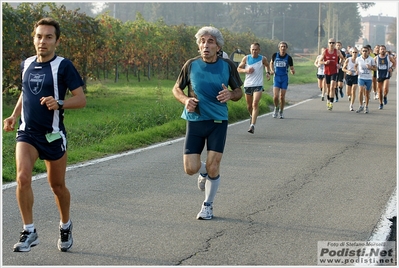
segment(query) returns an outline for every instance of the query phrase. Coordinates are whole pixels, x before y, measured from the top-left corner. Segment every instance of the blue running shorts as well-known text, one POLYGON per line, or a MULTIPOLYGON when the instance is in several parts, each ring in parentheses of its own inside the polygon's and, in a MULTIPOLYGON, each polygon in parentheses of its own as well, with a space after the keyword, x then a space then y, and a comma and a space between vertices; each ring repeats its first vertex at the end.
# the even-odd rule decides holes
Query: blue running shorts
POLYGON ((285 90, 288 88, 288 75, 275 75, 273 81, 273 87, 278 88, 285 90))
POLYGON ((359 77, 358 81, 358 85, 362 87, 365 87, 367 91, 370 91, 371 89, 372 84, 372 80, 368 79, 360 79, 359 77))

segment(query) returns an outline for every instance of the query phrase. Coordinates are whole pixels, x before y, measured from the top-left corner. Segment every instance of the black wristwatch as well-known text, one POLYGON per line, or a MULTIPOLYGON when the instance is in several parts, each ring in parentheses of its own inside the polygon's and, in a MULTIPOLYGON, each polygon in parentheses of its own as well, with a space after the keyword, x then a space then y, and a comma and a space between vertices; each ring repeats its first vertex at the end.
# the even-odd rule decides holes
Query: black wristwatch
POLYGON ((57 103, 59 107, 58 110, 61 110, 63 108, 64 102, 63 100, 57 100, 57 103))

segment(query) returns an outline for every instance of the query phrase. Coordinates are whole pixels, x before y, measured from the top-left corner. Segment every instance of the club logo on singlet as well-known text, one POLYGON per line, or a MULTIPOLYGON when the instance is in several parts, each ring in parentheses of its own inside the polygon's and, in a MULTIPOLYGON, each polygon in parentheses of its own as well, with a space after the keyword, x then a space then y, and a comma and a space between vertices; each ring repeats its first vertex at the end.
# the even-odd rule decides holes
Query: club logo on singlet
POLYGON ((42 89, 44 83, 45 75, 46 74, 29 74, 29 87, 31 91, 34 95, 37 95, 42 89))
POLYGON ((385 58, 379 58, 378 69, 381 70, 387 70, 388 68, 388 66, 385 58))

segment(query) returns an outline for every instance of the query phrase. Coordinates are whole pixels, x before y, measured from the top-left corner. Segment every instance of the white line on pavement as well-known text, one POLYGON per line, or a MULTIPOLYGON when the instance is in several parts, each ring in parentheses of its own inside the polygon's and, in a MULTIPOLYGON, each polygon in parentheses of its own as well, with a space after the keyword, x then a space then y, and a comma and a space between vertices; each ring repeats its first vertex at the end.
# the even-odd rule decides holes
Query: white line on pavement
POLYGON ((397 216, 397 190, 395 187, 395 189, 388 201, 388 202, 385 209, 373 231, 368 241, 387 241, 387 239, 390 233, 390 229, 391 223, 390 219, 395 216, 397 216))

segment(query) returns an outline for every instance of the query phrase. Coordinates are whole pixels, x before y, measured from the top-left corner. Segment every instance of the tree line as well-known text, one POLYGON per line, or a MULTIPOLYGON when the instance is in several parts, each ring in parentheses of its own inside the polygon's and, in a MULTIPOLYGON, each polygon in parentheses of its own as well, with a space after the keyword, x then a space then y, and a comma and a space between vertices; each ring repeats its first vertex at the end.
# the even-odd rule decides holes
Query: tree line
MULTIPOLYGON (((293 44, 298 48, 317 48, 317 36, 315 32, 321 24, 326 34, 324 41, 328 40, 327 36, 336 38, 346 44, 354 44, 361 35, 360 15, 359 9, 370 9, 375 3, 337 2, 307 2, 288 3, 270 2, 222 2, 171 2, 167 3, 157 2, 106 2, 100 13, 107 12, 112 16, 123 21, 134 20, 138 11, 147 21, 154 22, 161 17, 167 25, 185 24, 192 26, 202 26, 210 23, 218 28, 224 28, 233 32, 252 32, 258 37, 263 38, 283 40, 293 44)), ((73 8, 79 7, 90 13, 93 6, 89 3, 84 4, 76 3, 67 5, 73 8)))
MULTIPOLYGON (((32 36, 34 23, 44 17, 52 17, 60 23, 61 29, 60 44, 57 48, 56 54, 71 59, 86 82, 90 79, 107 79, 111 77, 117 81, 122 73, 125 79, 139 81, 144 78, 149 79, 155 76, 161 79, 175 79, 186 60, 199 54, 194 36, 199 27, 194 26, 188 26, 184 24, 168 26, 162 19, 155 22, 148 22, 137 12, 135 20, 123 22, 106 13, 100 14, 95 18, 75 10, 69 10, 63 5, 58 5, 54 3, 23 3, 14 8, 7 3, 3 3, 3 93, 13 93, 12 89, 20 87, 20 62, 35 53, 32 36)), ((277 45, 277 41, 258 39, 252 32, 236 33, 221 28, 226 44, 223 50, 233 51, 240 47, 248 53, 251 42, 259 42, 264 50, 268 51, 277 45)))
MULTIPOLYGON (((117 81, 122 73, 125 79, 139 81, 144 78, 149 79, 155 76, 166 79, 175 78, 186 60, 198 54, 194 36, 199 27, 206 25, 213 25, 221 30, 225 39, 223 50, 230 54, 238 49, 248 54, 251 42, 260 42, 262 52, 269 58, 277 49, 277 43, 281 40, 288 41, 291 51, 296 47, 317 47, 317 37, 314 33, 318 26, 319 7, 327 33, 322 40, 324 44, 332 33, 333 27, 339 27, 342 38, 337 38, 344 44, 352 44, 360 37, 360 18, 357 8, 357 3, 331 3, 319 5, 319 3, 170 3, 108 3, 100 13, 95 14, 91 13, 92 3, 21 3, 17 5, 9 3, 2 3, 3 21, 3 90, 6 94, 11 89, 20 85, 20 77, 19 65, 22 60, 35 53, 31 35, 34 23, 44 17, 49 16, 59 21, 61 26, 61 41, 56 53, 72 60, 86 82, 90 79, 107 79, 111 77, 117 81), (338 9, 340 19, 335 26, 329 22, 338 9)), ((369 4, 364 4, 364 8, 368 8, 369 4)))

